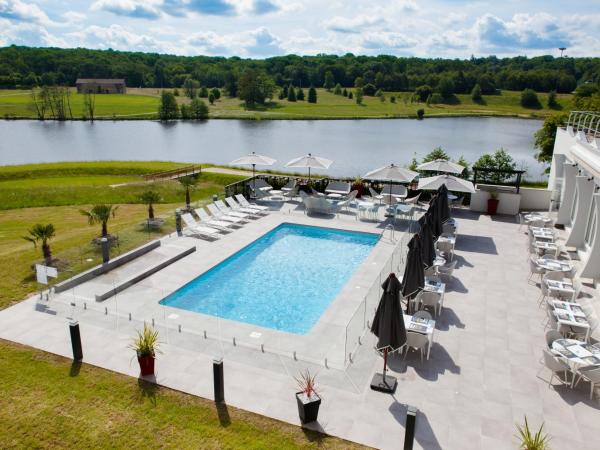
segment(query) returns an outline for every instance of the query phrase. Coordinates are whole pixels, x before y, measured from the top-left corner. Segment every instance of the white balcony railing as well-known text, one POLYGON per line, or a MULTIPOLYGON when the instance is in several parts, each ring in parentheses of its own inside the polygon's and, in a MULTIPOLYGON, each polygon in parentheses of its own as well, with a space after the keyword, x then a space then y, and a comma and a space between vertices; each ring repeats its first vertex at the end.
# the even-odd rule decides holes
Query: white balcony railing
POLYGON ((569 116, 566 129, 572 135, 585 142, 596 146, 600 146, 600 113, 587 111, 572 111, 569 116))

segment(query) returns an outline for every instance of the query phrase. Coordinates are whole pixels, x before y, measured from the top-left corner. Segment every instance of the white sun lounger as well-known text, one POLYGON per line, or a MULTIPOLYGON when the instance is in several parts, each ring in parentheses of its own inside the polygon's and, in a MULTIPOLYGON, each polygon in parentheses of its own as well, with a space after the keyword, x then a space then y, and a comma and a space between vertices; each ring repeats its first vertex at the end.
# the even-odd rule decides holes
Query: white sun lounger
POLYGON ((222 213, 232 216, 241 218, 246 219, 251 218, 252 214, 245 213, 236 211, 234 211, 224 203, 220 200, 218 200, 213 203, 222 213))
POLYGON ((223 221, 211 218, 206 211, 202 208, 198 208, 194 210, 194 211, 198 217, 198 222, 207 226, 218 229, 218 230, 231 232, 234 225, 232 222, 223 221))
POLYGON ((225 200, 228 206, 234 210, 253 215, 262 215, 267 214, 263 211, 252 207, 245 207, 241 205, 237 202, 235 200, 233 197, 227 197, 225 200))
POLYGON ((235 216, 236 217, 223 213, 215 204, 210 204, 206 206, 213 217, 219 220, 230 222, 234 224, 241 224, 246 222, 243 218, 235 216))
POLYGON ((216 239, 220 238, 219 231, 213 228, 202 226, 198 224, 190 213, 186 213, 181 216, 191 233, 199 236, 211 238, 216 239))
POLYGON ((251 208, 255 209, 259 211, 269 211, 269 207, 260 205, 258 205, 255 203, 250 203, 242 194, 238 194, 234 196, 236 197, 235 198, 240 205, 247 208, 251 208))

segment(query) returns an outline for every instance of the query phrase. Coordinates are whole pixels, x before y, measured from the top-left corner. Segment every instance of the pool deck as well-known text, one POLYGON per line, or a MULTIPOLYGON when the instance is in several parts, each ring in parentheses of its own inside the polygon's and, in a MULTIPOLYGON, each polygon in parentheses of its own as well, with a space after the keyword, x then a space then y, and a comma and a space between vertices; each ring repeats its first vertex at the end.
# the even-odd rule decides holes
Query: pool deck
MULTIPOLYGON (((540 364, 541 350, 545 345, 543 323, 544 311, 536 305, 540 289, 528 281, 529 273, 525 250, 526 237, 512 217, 491 217, 463 211, 456 213, 458 226, 456 278, 448 284, 442 314, 436 324, 435 340, 430 359, 421 363, 417 354, 411 353, 404 361, 397 355, 391 356, 390 369, 400 380, 395 395, 376 393, 368 388, 371 375, 382 368, 382 361, 372 349, 373 339, 369 333, 346 371, 309 362, 231 342, 199 338, 186 343, 186 324, 181 334, 167 331, 169 339, 158 358, 156 380, 159 384, 207 398, 213 398, 212 359, 220 354, 224 359, 226 401, 230 405, 299 425, 294 395, 296 374, 305 367, 317 372, 323 399, 318 423, 310 427, 376 448, 395 449, 402 447, 407 404, 419 407, 415 448, 434 449, 516 449, 515 423, 521 423, 525 413, 534 428, 545 422, 545 429, 552 437, 551 448, 596 449, 600 447, 600 399, 589 400, 589 384, 581 383, 574 391, 558 385, 548 386, 549 372, 540 364)), ((285 205, 282 210, 245 226, 246 232, 237 231, 221 240, 212 243, 195 240, 199 250, 192 255, 144 281, 136 296, 143 297, 157 290, 169 291, 197 275, 181 275, 180 264, 203 259, 208 268, 283 221, 366 230, 382 230, 371 223, 358 222, 348 215, 333 219, 307 217, 290 205, 285 205), (220 252, 211 251, 217 242, 220 252), (234 235, 239 242, 231 244, 234 235)), ((0 312, 0 337, 68 357, 71 351, 65 310, 54 312, 50 303, 47 310, 33 297, 0 312)), ((90 317, 80 320, 85 362, 136 377, 139 371, 127 347, 135 327, 124 324, 107 327, 111 314, 105 316, 99 311, 89 311, 90 317)), ((141 314, 142 305, 124 291, 116 300, 105 305, 126 312, 120 304, 131 305, 133 316, 141 314)), ((367 286, 374 280, 353 278, 347 287, 367 286)), ((230 321, 220 321, 220 330, 229 329, 230 321)), ((170 320, 163 314, 162 321, 157 319, 158 327, 170 320)), ((187 245, 193 238, 178 238, 187 245)), ((326 317, 335 324, 336 317, 326 317)), ((390 252, 382 251, 381 258, 390 252)))

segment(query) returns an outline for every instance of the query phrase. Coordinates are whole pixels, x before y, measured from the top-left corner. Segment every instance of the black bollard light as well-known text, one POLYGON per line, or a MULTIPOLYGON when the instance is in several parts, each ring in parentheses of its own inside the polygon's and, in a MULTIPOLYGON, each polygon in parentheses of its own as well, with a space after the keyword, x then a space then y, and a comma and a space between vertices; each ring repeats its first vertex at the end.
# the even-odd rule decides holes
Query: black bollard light
POLYGON ((77 321, 70 321, 69 326, 70 334, 72 346, 73 356, 74 361, 81 361, 83 358, 82 347, 80 333, 79 325, 77 321))
POLYGON ((223 359, 214 359, 213 362, 214 389, 214 401, 220 403, 224 402, 224 384, 223 363, 223 359))
POLYGON ((103 264, 107 263, 110 259, 110 247, 108 239, 106 237, 102 237, 101 240, 102 256, 103 264))
POLYGON ((178 207, 175 211, 175 221, 177 234, 178 236, 182 236, 183 235, 182 230, 182 224, 181 211, 178 207))
POLYGON ((415 434, 416 418, 418 410, 415 406, 408 406, 407 409, 406 420, 405 433, 404 450, 412 450, 415 434))

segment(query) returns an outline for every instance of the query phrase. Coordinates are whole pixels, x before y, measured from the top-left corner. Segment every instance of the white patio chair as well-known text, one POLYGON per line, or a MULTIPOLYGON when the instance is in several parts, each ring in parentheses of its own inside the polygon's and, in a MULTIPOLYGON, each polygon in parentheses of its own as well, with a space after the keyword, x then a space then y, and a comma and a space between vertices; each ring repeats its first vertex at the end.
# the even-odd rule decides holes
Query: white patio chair
POLYGON ((552 280, 558 281, 562 281, 564 277, 562 272, 556 271, 551 271, 545 273, 542 277, 542 281, 540 284, 541 293, 540 294, 540 298, 537 305, 541 305, 542 303, 550 293, 554 293, 555 296, 558 297, 557 291, 552 291, 548 286, 547 281, 552 280))
POLYGON ((212 228, 219 229, 217 230, 232 232, 235 224, 222 220, 214 219, 209 216, 203 208, 196 208, 194 211, 198 217, 200 224, 204 224, 212 228))
POLYGON ((450 205, 452 209, 455 209, 460 207, 463 206, 464 201, 465 197, 463 196, 461 196, 451 202, 451 205, 450 205))
POLYGON ((324 193, 336 193, 344 195, 348 195, 351 190, 351 183, 339 181, 332 181, 328 183, 324 193))
POLYGON ((421 193, 420 192, 417 196, 405 199, 404 202, 405 204, 410 205, 417 205, 420 197, 421 195, 421 193))
POLYGON ((545 337, 547 346, 550 351, 552 349, 552 345, 556 340, 560 339, 564 338, 563 337, 559 331, 550 329, 552 330, 550 330, 546 331, 545 337))
POLYGON ((530 275, 528 279, 530 282, 534 275, 539 275, 540 277, 540 284, 542 280, 542 276, 545 272, 545 269, 541 268, 537 263, 536 259, 532 255, 529 260, 530 266, 530 275))
POLYGON ((204 226, 198 224, 190 213, 185 213, 181 216, 191 234, 196 235, 207 238, 218 239, 220 238, 219 232, 217 229, 204 226))
POLYGON ((546 368, 550 370, 552 374, 548 383, 549 387, 556 376, 562 384, 570 386, 571 383, 568 380, 568 374, 574 375, 567 363, 560 359, 556 358, 548 349, 543 349, 543 354, 544 364, 546 368), (564 376, 564 380, 558 375, 562 373, 564 376))
POLYGON ((220 200, 218 200, 213 203, 221 212, 230 216, 238 217, 243 219, 247 219, 253 216, 252 214, 244 213, 245 212, 234 211, 220 200))
POLYGON ((409 350, 419 350, 420 352, 421 362, 423 362, 423 358, 426 347, 427 348, 429 341, 427 336, 423 334, 409 331, 407 332, 406 351, 404 358, 405 359, 408 354, 409 350))
POLYGON ((226 206, 230 208, 232 212, 233 211, 239 212, 247 214, 251 216, 259 216, 263 215, 263 212, 255 209, 251 208, 242 207, 239 203, 237 203, 233 197, 226 197, 225 200, 226 206))
POLYGON ((583 286, 582 285, 581 281, 578 279, 574 279, 572 283, 574 291, 572 297, 571 302, 576 302, 579 297, 580 294, 583 286))
POLYGON ((441 313, 441 296, 438 292, 422 291, 420 297, 419 307, 421 308, 432 307, 434 314, 434 318, 441 313))
POLYGON ((369 192, 372 198, 379 201, 381 204, 383 197, 383 195, 378 193, 371 187, 369 187, 369 192))
POLYGON ((224 213, 220 210, 213 204, 209 204, 207 207, 212 216, 218 220, 225 221, 240 225, 248 222, 240 217, 235 217, 224 213))
POLYGON ((241 194, 236 194, 235 198, 239 204, 243 207, 254 209, 255 209, 259 211, 269 211, 269 207, 255 204, 256 203, 251 203, 241 194))
POLYGON ((447 282, 451 281, 455 267, 456 267, 457 261, 454 261, 450 263, 443 266, 438 266, 437 270, 439 275, 441 279, 445 280, 447 282))
POLYGON ((358 193, 358 190, 352 190, 346 198, 338 202, 337 201, 337 206, 341 209, 349 210, 348 209, 348 207, 352 205, 352 204, 356 202, 356 197, 358 193))
POLYGON ((448 241, 437 241, 436 245, 438 250, 442 252, 446 255, 446 259, 450 261, 450 263, 453 259, 454 251, 454 245, 448 241))
POLYGON ((576 371, 579 378, 575 384, 576 387, 579 382, 582 379, 590 383, 590 399, 593 399, 594 389, 596 385, 600 384, 600 367, 596 366, 589 366, 585 367, 582 367, 576 371))

